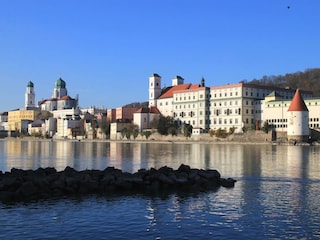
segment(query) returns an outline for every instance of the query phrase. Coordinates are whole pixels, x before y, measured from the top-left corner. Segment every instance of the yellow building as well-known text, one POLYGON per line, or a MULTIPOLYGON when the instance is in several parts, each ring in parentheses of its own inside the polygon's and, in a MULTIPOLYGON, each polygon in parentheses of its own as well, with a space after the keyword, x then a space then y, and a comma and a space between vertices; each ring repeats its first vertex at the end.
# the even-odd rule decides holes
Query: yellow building
POLYGON ((14 110, 16 111, 12 111, 8 112, 8 127, 9 131, 14 131, 16 130, 22 132, 25 130, 27 130, 27 122, 30 121, 34 121, 38 119, 40 115, 40 111, 38 110, 14 110))

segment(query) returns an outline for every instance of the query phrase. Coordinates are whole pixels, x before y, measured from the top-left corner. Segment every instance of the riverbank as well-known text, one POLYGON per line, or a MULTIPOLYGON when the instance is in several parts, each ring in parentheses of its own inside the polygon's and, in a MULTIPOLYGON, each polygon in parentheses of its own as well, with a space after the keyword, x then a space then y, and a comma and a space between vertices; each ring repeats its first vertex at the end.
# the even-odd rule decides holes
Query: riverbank
MULTIPOLYGON (((151 135, 148 139, 144 136, 138 135, 135 140, 132 136, 129 140, 125 137, 120 139, 113 140, 107 139, 88 139, 80 137, 73 139, 60 139, 62 138, 47 139, 31 137, 9 138, 4 138, 0 139, 1 140, 33 141, 66 141, 89 142, 117 142, 132 143, 137 142, 160 143, 190 143, 213 144, 262 144, 285 145, 293 145, 294 143, 287 141, 286 133, 278 133, 276 140, 272 140, 272 132, 266 133, 262 131, 249 131, 245 133, 232 134, 224 138, 213 136, 206 134, 194 135, 190 137, 186 137, 181 134, 176 136, 168 135, 161 135, 156 132, 151 135)), ((311 145, 308 143, 295 143, 298 145, 311 145)), ((312 145, 319 145, 319 142, 313 142, 312 145)))

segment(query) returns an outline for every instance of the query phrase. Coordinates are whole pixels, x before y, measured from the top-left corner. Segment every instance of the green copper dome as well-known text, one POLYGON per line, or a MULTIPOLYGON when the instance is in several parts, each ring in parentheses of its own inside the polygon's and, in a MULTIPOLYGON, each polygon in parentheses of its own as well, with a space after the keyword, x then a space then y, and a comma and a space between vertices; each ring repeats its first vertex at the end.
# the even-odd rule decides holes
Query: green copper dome
POLYGON ((34 87, 34 86, 33 82, 29 81, 27 85, 27 87, 34 87))
POLYGON ((66 83, 61 77, 56 81, 55 86, 55 88, 66 88, 66 83))

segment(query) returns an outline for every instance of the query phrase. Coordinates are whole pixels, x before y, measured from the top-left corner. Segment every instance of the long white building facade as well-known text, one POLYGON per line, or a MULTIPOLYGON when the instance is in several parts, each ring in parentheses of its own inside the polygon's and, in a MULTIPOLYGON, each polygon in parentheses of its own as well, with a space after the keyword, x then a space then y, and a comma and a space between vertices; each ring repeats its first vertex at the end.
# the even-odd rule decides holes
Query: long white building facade
MULTIPOLYGON (((184 79, 179 75, 172 79, 172 86, 168 87, 161 87, 161 76, 157 74, 152 74, 149 78, 149 107, 157 107, 162 115, 166 116, 170 116, 182 123, 186 123, 190 124, 195 128, 199 128, 204 131, 222 129, 228 130, 233 127, 236 131, 241 132, 244 127, 261 128, 266 121, 271 128, 277 131, 287 131, 287 112, 292 99, 295 94, 296 90, 285 88, 280 88, 268 86, 262 86, 240 82, 236 84, 229 84, 218 86, 207 87, 203 78, 199 84, 184 83, 184 79)), ((300 93, 309 109, 309 126, 312 128, 318 128, 320 124, 319 120, 320 106, 320 99, 312 98, 312 92, 300 90, 300 93)))

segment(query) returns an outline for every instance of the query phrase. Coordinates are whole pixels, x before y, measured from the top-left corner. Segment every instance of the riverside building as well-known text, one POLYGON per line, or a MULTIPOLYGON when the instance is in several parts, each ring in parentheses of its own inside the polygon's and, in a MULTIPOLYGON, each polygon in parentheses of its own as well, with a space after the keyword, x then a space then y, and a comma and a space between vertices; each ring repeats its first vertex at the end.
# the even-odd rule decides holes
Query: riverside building
MULTIPOLYGON (((199 84, 184 83, 184 79, 179 75, 172 79, 172 86, 168 87, 161 87, 161 76, 155 73, 149 77, 149 107, 157 107, 162 115, 166 116, 170 116, 182 123, 186 123, 190 124, 195 128, 200 129, 204 132, 211 130, 224 129, 228 131, 230 128, 234 128, 236 132, 242 132, 243 128, 250 127, 257 129, 261 129, 266 121, 271 128, 277 131, 287 131, 287 114, 288 108, 296 91, 292 89, 267 86, 263 86, 241 82, 236 84, 229 84, 218 86, 206 87, 204 78, 199 84)), ((319 127, 319 117, 316 112, 320 112, 319 100, 312 98, 312 92, 299 90, 301 95, 306 100, 308 105, 312 108, 310 114, 309 127, 319 127)))

